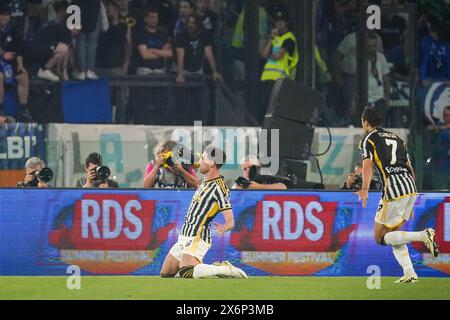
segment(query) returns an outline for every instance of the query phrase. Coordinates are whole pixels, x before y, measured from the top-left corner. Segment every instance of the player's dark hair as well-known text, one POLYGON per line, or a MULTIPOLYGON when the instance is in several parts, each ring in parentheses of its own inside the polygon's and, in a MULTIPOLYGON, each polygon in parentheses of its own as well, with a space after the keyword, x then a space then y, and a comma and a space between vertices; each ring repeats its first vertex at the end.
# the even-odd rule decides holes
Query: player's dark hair
POLYGON ((63 0, 62 1, 58 1, 53 4, 53 8, 56 14, 57 13, 61 11, 65 11, 66 13, 68 6, 69 8, 69 3, 67 1, 63 0))
POLYGON ((375 128, 381 126, 383 122, 383 118, 381 114, 377 108, 372 106, 367 106, 364 110, 362 116, 363 121, 367 121, 371 127, 375 128))
POLYGON ((95 152, 94 152, 90 154, 89 154, 85 162, 86 168, 88 168, 90 162, 91 163, 97 165, 101 165, 102 163, 102 157, 99 153, 95 152))
POLYGON ((221 149, 211 145, 205 148, 205 152, 206 152, 209 158, 215 162, 217 168, 220 169, 226 161, 226 156, 225 152, 221 149))

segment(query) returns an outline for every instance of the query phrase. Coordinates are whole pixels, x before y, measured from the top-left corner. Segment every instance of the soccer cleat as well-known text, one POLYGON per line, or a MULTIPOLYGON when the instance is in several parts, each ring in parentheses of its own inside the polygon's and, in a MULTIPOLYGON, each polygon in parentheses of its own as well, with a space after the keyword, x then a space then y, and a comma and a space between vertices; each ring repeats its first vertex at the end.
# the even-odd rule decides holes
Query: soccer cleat
POLYGON ((224 261, 219 265, 231 267, 230 268, 231 273, 230 277, 235 278, 247 279, 248 277, 246 273, 241 269, 236 267, 233 265, 228 261, 224 261))
POLYGON ((419 282, 417 275, 405 275, 396 281, 394 282, 397 283, 415 283, 419 282))
POLYGON ((431 228, 427 228, 425 231, 426 236, 425 237, 424 242, 426 246, 434 257, 438 257, 439 253, 439 247, 438 245, 435 241, 435 230, 431 228))

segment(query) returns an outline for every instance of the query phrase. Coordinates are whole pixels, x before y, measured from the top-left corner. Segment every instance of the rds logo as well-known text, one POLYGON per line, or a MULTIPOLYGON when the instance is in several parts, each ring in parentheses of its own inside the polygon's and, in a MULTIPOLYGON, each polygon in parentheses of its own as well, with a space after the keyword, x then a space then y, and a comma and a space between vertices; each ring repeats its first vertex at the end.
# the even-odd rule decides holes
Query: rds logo
POLYGON ((129 273, 153 262, 154 251, 167 239, 169 231, 174 228, 175 223, 169 223, 156 231, 152 232, 154 221, 155 201, 149 200, 139 200, 135 195, 116 195, 94 194, 92 195, 85 195, 83 199, 77 201, 71 211, 63 210, 58 216, 49 235, 49 243, 60 250, 61 258, 65 263, 78 265, 84 270, 95 273, 107 274, 118 274, 129 273))
POLYGON ((312 274, 333 264, 337 256, 338 250, 348 241, 350 233, 354 231, 356 225, 353 224, 335 231, 335 217, 338 203, 321 201, 319 196, 311 195, 303 196, 267 196, 257 204, 255 213, 251 215, 246 214, 238 220, 236 231, 232 233, 230 241, 233 246, 241 252, 243 262, 270 273, 281 275, 289 275, 312 274))

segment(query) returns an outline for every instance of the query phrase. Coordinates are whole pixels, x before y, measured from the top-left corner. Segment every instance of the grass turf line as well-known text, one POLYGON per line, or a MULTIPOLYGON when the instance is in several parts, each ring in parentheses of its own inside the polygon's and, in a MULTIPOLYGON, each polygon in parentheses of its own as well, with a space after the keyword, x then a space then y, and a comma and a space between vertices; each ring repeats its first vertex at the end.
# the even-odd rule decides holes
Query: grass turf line
POLYGON ((0 299, 147 299, 174 300, 282 300, 337 299, 387 299, 422 300, 429 299, 450 300, 450 278, 420 278, 417 284, 393 284, 399 278, 381 277, 381 290, 369 290, 366 285, 367 277, 252 277, 248 279, 163 279, 151 276, 87 276, 81 277, 81 290, 67 290, 66 285, 67 277, 51 277, 26 276, 22 277, 0 277, 0 299))

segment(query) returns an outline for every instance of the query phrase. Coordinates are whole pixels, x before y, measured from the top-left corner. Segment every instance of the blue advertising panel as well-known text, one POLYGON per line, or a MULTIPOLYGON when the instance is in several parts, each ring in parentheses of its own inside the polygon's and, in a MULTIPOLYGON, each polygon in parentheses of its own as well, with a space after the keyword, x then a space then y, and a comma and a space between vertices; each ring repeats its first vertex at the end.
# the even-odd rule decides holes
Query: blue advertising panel
MULTIPOLYGON (((0 189, 0 275, 65 275, 68 265, 78 265, 86 275, 105 274, 158 275, 165 257, 176 240, 184 220, 184 216, 194 191, 154 190, 70 190, 45 189, 39 190, 0 189)), ((394 258, 391 248, 377 245, 373 239, 373 222, 380 195, 371 192, 367 208, 363 208, 353 193, 337 192, 309 192, 287 191, 276 192, 244 191, 232 191, 232 202, 235 219, 235 229, 221 237, 213 233, 213 244, 205 258, 205 263, 227 260, 244 269, 250 276, 267 275, 362 276, 367 275, 368 266, 379 265, 382 276, 399 276, 402 270, 394 258)), ((450 273, 450 193, 419 194, 415 207, 414 218, 406 224, 404 230, 422 230, 427 227, 433 227, 436 231, 436 238, 441 248, 441 255, 434 259, 420 242, 408 246, 418 276, 448 277, 450 273)), ((220 223, 224 221, 220 214, 216 219, 220 223)))
POLYGON ((27 159, 33 156, 38 156, 45 161, 46 152, 45 154, 46 146, 45 142, 46 136, 45 125, 22 123, 9 123, 0 126, 0 170, 19 170, 23 169, 27 159))

